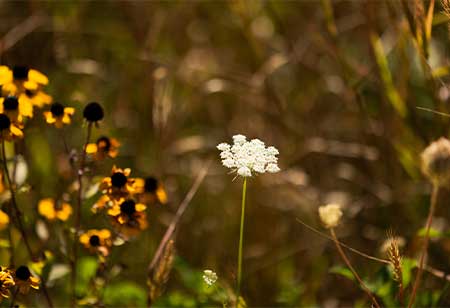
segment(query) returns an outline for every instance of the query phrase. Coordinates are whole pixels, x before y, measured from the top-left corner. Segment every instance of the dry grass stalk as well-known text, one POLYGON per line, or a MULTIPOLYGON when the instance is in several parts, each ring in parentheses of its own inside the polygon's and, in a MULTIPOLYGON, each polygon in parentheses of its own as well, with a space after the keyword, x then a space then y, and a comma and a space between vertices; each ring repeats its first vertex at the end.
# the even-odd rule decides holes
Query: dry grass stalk
POLYGON ((403 284, 402 261, 402 256, 401 258, 398 242, 392 231, 388 231, 388 239, 390 243, 387 252, 388 258, 392 267, 393 271, 393 279, 398 283, 399 291, 398 296, 401 302, 403 295, 403 284))
MULTIPOLYGON (((449 20, 450 18, 450 0, 441 0, 441 5, 444 11, 443 11, 445 15, 449 20)), ((450 23, 448 23, 448 27, 449 37, 450 35, 450 23)))
POLYGON ((168 280, 172 267, 175 253, 175 249, 174 240, 169 240, 165 246, 161 257, 158 262, 153 271, 149 276, 147 281, 149 288, 149 292, 148 296, 149 298, 149 302, 154 302, 154 300, 160 296, 164 290, 164 286, 168 280))

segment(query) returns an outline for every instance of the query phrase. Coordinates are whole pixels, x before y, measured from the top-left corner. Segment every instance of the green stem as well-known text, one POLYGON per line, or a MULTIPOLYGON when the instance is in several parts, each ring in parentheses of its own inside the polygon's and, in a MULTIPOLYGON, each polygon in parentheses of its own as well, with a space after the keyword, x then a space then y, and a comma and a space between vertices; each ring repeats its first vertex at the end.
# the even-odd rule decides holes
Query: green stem
POLYGON ((77 201, 77 205, 75 213, 74 226, 75 232, 74 232, 72 252, 73 254, 71 262, 71 291, 72 295, 71 300, 71 307, 77 307, 76 286, 77 273, 78 251, 78 237, 80 232, 81 224, 83 193, 82 180, 84 173, 86 154, 86 148, 89 142, 92 130, 92 122, 88 123, 87 131, 86 140, 82 148, 82 153, 80 153, 80 157, 79 168, 77 173, 78 191, 77 201))
POLYGON ((239 242, 238 259, 237 287, 236 296, 236 306, 238 307, 239 303, 240 293, 241 288, 242 268, 242 262, 243 240, 244 229, 245 215, 246 194, 247 186, 247 179, 248 178, 244 177, 243 186, 242 198, 241 207, 241 211, 240 232, 239 242))

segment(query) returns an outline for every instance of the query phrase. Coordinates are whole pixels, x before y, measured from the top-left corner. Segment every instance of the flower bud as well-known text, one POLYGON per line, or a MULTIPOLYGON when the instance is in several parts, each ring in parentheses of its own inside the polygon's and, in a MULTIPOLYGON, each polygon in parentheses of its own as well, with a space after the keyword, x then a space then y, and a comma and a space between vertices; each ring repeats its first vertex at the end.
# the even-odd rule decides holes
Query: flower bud
POLYGON ((450 141, 442 136, 439 140, 433 142, 423 151, 421 155, 422 163, 422 171, 430 180, 438 185, 442 185, 450 179, 450 141))
POLYGON ((337 204, 327 204, 329 205, 321 206, 318 210, 320 219, 326 228, 333 228, 337 226, 338 225, 343 214, 341 208, 341 206, 337 204))

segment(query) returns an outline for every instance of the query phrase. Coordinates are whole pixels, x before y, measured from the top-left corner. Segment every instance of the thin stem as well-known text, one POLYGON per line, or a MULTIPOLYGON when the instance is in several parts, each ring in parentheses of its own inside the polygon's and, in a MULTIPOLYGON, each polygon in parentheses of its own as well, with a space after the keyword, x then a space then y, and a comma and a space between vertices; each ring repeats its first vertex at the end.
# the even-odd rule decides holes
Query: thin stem
POLYGON ((390 261, 386 259, 383 259, 372 256, 353 248, 342 242, 318 230, 302 221, 298 218, 297 217, 297 221, 310 230, 325 238, 329 240, 335 241, 337 240, 340 245, 341 246, 349 250, 354 253, 359 255, 365 258, 375 261, 386 264, 390 264, 390 261))
MULTIPOLYGON (((152 272, 155 268, 163 252, 165 247, 169 241, 172 237, 175 230, 181 218, 206 176, 208 172, 211 161, 212 160, 208 160, 204 165, 185 197, 179 206, 175 215, 165 233, 148 267, 147 272, 149 279, 151 279, 152 272)), ((152 299, 149 292, 147 303, 147 307, 152 307, 152 299)))
POLYGON ((240 232, 239 240, 238 261, 237 283, 236 300, 236 306, 238 306, 240 301, 241 282, 242 274, 242 263, 243 241, 244 230, 245 214, 246 195, 247 185, 247 179, 248 178, 244 177, 242 194, 241 211, 240 232))
POLYGON ((13 293, 11 300, 10 308, 13 308, 15 303, 15 302, 19 289, 20 288, 16 287, 13 293))
POLYGON ((73 254, 73 258, 71 264, 71 278, 72 296, 71 303, 72 307, 76 307, 76 279, 78 252, 78 235, 80 231, 81 223, 81 213, 83 194, 82 183, 82 179, 84 172, 84 167, 86 156, 86 147, 89 142, 92 130, 92 122, 88 123, 87 131, 86 140, 83 146, 80 160, 79 167, 77 174, 78 188, 78 193, 77 204, 74 223, 74 227, 75 231, 73 241, 73 249, 72 247, 73 254))
POLYGON ((12 236, 12 224, 8 224, 8 235, 9 245, 10 259, 9 263, 12 268, 14 268, 15 264, 14 257, 14 248, 12 236))
POLYGON ((359 283, 361 287, 367 294, 372 301, 374 306, 378 308, 380 308, 380 306, 368 287, 366 285, 359 276, 344 252, 338 240, 333 228, 331 228, 330 231, 333 239, 335 243, 337 249, 340 255, 352 273, 355 278, 359 283))
POLYGON ((11 181, 7 164, 5 146, 5 142, 2 138, 2 158, 5 176, 10 192, 11 196, 11 204, 14 206, 11 208, 11 212, 14 216, 20 232, 25 245, 29 255, 32 260, 35 261, 28 239, 21 218, 21 213, 17 205, 14 188, 11 181))
MULTIPOLYGON (((13 214, 25 245, 30 258, 33 262, 37 261, 31 249, 28 238, 23 225, 21 217, 21 213, 17 204, 15 193, 14 186, 9 175, 9 172, 7 164, 6 156, 5 143, 4 139, 2 139, 2 158, 5 176, 10 192, 11 196, 11 202, 13 206, 11 213, 13 214)), ((51 299, 46 288, 46 284, 44 279, 40 276, 42 283, 42 291, 47 301, 48 307, 54 307, 51 299)))
POLYGON ((408 308, 412 307, 414 303, 420 283, 423 271, 425 257, 427 253, 429 241, 430 233, 431 226, 436 206, 439 192, 439 184, 433 184, 431 199, 431 203, 426 223, 425 230, 426 228, 425 237, 425 241, 423 245, 418 268, 413 288, 410 299, 408 304, 408 308))

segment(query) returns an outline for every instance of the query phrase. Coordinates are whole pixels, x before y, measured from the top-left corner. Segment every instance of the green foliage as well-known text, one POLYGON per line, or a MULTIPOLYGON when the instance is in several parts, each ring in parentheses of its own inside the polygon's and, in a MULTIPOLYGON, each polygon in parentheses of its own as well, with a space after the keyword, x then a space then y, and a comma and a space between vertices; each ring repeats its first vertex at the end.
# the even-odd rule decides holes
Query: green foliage
POLYGON ((106 286, 104 290, 103 298, 106 305, 126 307, 142 307, 146 306, 146 302, 147 296, 146 290, 144 286, 137 285, 136 283, 129 281, 119 281, 121 282, 112 283, 106 286))

